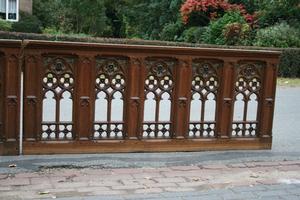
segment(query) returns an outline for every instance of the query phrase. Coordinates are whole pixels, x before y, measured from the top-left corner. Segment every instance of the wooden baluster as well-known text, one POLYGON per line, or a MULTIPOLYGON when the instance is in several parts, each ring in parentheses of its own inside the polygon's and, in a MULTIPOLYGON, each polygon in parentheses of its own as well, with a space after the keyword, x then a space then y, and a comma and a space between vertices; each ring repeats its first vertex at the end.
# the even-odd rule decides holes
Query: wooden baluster
POLYGON ((140 73, 141 66, 141 62, 140 58, 134 57, 130 57, 130 64, 127 78, 128 82, 127 87, 126 113, 124 120, 126 124, 125 125, 126 134, 129 139, 137 139, 139 134, 141 125, 140 116, 141 103, 140 98, 140 92, 139 90, 141 86, 140 81, 141 76, 140 73))
POLYGON ((259 123, 259 133, 260 137, 267 138, 268 138, 272 137, 272 133, 273 119, 274 113, 275 95, 276 89, 277 71, 277 67, 276 63, 279 61, 275 60, 270 60, 264 70, 264 82, 262 94, 262 98, 260 99, 261 103, 260 109, 259 114, 260 112, 259 123))
POLYGON ((35 141, 39 138, 40 130, 40 124, 42 120, 42 112, 41 107, 43 99, 43 96, 41 96, 42 86, 42 82, 40 81, 41 73, 41 59, 40 55, 26 55, 25 59, 24 74, 23 81, 24 79, 24 113, 23 111, 24 116, 23 120, 24 120, 23 124, 24 128, 24 137, 26 141, 35 141))
POLYGON ((93 58, 89 56, 81 55, 78 63, 75 67, 75 80, 76 82, 74 96, 74 106, 75 104, 74 111, 74 124, 75 128, 74 132, 76 136, 79 140, 89 140, 92 134, 93 128, 93 120, 95 96, 94 94, 95 80, 95 62, 93 58))
POLYGON ((3 110, 4 114, 3 123, 3 128, 4 136, 6 143, 5 148, 5 154, 18 154, 18 144, 20 123, 20 79, 21 69, 19 65, 19 61, 18 56, 14 50, 7 50, 5 56, 4 82, 3 80, 4 86, 4 95, 3 110))
POLYGON ((180 60, 176 70, 177 70, 176 84, 175 95, 175 101, 172 103, 175 103, 174 115, 173 122, 174 128, 175 138, 180 139, 186 137, 188 132, 189 118, 190 107, 191 95, 190 96, 191 90, 192 71, 191 64, 191 59, 187 58, 180 60))
POLYGON ((219 93, 219 97, 217 100, 217 108, 218 108, 216 121, 217 127, 217 133, 219 138, 226 139, 230 137, 232 123, 234 102, 234 78, 235 80, 234 71, 235 73, 234 68, 235 63, 229 60, 224 60, 224 63, 222 71, 222 78, 219 93))

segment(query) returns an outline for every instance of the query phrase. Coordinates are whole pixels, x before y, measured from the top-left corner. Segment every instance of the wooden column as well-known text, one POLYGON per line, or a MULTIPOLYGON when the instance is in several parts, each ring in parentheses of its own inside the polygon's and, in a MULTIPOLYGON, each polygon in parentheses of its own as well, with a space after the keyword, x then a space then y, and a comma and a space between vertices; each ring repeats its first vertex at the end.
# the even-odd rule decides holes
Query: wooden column
POLYGON ((277 70, 277 60, 272 61, 272 60, 268 62, 267 61, 267 65, 264 70, 264 82, 261 101, 259 124, 259 133, 260 137, 267 138, 272 137, 273 116, 274 116, 275 94, 276 90, 277 70))
MULTIPOLYGON (((4 108, 3 104, 4 100, 4 79, 5 63, 5 59, 4 55, 0 52, 1 53, 0 56, 0 144, 5 140, 3 128, 3 120, 4 116, 3 114, 4 108)), ((1 149, 0 151, 1 152, 1 149)), ((0 154, 1 156, 1 153, 0 154)))
POLYGON ((75 119, 73 120, 75 129, 74 132, 77 139, 82 140, 89 140, 92 134, 93 128, 93 123, 94 115, 93 117, 94 111, 93 113, 95 98, 94 90, 95 86, 95 62, 93 58, 88 56, 80 56, 78 61, 75 67, 75 80, 74 105, 75 105, 74 109, 74 115, 75 119))
POLYGON ((128 80, 127 89, 126 113, 124 121, 125 121, 126 133, 127 137, 130 139, 137 139, 139 134, 141 125, 140 114, 141 104, 140 91, 139 91, 141 86, 142 87, 140 83, 142 78, 140 74, 141 64, 141 59, 136 57, 130 57, 128 74, 127 79, 128 80))
POLYGON ((18 154, 18 145, 20 122, 20 76, 21 70, 19 66, 19 55, 15 52, 19 51, 14 49, 6 50, 4 65, 4 69, 3 82, 4 86, 3 112, 3 125, 4 147, 3 154, 18 154))
POLYGON ((41 55, 25 55, 24 76, 23 78, 24 82, 24 102, 23 106, 24 108, 23 115, 24 139, 27 141, 33 141, 37 140, 40 136, 40 126, 42 119, 42 115, 41 110, 43 98, 41 95, 42 87, 41 68, 42 70, 41 55))
POLYGON ((188 129, 189 123, 190 103, 191 99, 191 88, 192 72, 191 59, 189 58, 184 58, 186 59, 181 59, 179 62, 179 66, 177 66, 176 88, 175 91, 176 92, 175 97, 175 102, 174 100, 175 105, 174 126, 174 130, 175 138, 180 139, 182 139, 187 136, 188 129))
POLYGON ((229 60, 224 60, 224 63, 222 71, 222 77, 220 89, 220 96, 217 103, 218 104, 217 109, 218 107, 216 123, 217 125, 217 133, 219 138, 221 138, 225 139, 230 138, 231 128, 232 124, 234 100, 234 83, 235 79, 234 72, 234 67, 235 63, 229 60))

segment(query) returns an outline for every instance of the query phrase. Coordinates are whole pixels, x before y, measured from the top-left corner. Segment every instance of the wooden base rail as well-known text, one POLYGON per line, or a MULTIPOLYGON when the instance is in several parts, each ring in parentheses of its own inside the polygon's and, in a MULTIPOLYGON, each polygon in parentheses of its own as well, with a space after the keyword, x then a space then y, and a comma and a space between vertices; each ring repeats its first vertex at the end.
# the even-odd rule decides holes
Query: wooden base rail
POLYGON ((277 65, 281 51, 208 48, 113 44, 104 44, 23 40, 0 40, 0 155, 17 155, 19 150, 19 133, 22 132, 23 154, 93 153, 122 152, 152 152, 253 149, 270 149, 272 145, 272 128, 275 100, 277 65))

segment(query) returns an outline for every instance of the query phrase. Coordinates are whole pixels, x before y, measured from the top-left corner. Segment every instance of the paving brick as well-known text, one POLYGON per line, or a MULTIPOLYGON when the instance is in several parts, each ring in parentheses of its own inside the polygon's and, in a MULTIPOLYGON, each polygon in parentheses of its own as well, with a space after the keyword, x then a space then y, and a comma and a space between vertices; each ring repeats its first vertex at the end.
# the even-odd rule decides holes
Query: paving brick
POLYGON ((201 169, 197 166, 172 166, 174 167, 170 167, 171 171, 186 171, 197 170, 201 169))
POLYGON ((197 170, 183 171, 177 171, 163 172, 162 174, 166 177, 206 177, 216 173, 216 170, 208 170, 201 169, 197 170))
POLYGON ((136 179, 136 181, 137 183, 145 185, 150 184, 155 184, 156 182, 152 179, 136 179))
POLYGON ((88 185, 88 183, 86 182, 66 182, 64 183, 58 183, 54 185, 56 189, 57 188, 74 188, 83 187, 87 187, 88 185))
POLYGON ((47 177, 33 177, 35 178, 30 178, 30 183, 33 184, 39 184, 46 183, 50 183, 50 179, 47 177))
MULTIPOLYGON (((14 175, 16 176, 14 177, 19 178, 29 178, 40 177, 41 175, 37 173, 19 173, 14 175)), ((1 178, 1 174, 0 176, 1 178)))
POLYGON ((226 165, 220 164, 212 164, 210 165, 201 165, 200 168, 205 169, 212 169, 216 170, 223 169, 224 170, 228 168, 226 165))
POLYGON ((129 180, 130 179, 134 179, 132 178, 134 177, 129 174, 122 174, 116 175, 118 174, 115 174, 111 175, 103 175, 98 177, 100 178, 96 179, 100 181, 104 180, 102 181, 111 180, 120 180, 125 179, 129 180))
POLYGON ((144 189, 145 187, 146 186, 135 184, 137 185, 126 185, 116 186, 112 186, 112 189, 115 190, 131 190, 140 189, 144 189))
POLYGON ((248 162, 244 163, 248 168, 252 168, 257 166, 257 162, 248 162))
POLYGON ((29 185, 19 186, 18 189, 24 191, 42 190, 47 190, 55 187, 52 184, 48 183, 43 183, 41 184, 29 185))
POLYGON ((300 165, 287 165, 283 166, 276 168, 281 171, 298 171, 299 173, 300 169, 300 165))
POLYGON ((143 169, 143 173, 154 173, 167 172, 172 170, 169 168, 164 167, 160 168, 140 168, 143 169))
POLYGON ((1 180, 0 183, 0 185, 9 186, 27 185, 31 184, 30 183, 30 182, 29 178, 8 178, 10 179, 5 179, 5 181, 1 180))
POLYGON ((112 175, 112 170, 110 169, 96 169, 86 168, 81 170, 82 174, 91 175, 112 175))
POLYGON ((172 192, 184 192, 191 191, 195 191, 195 188, 189 187, 168 187, 164 188, 165 191, 172 192))
POLYGON ((10 186, 0 186, 0 192, 3 191, 8 191, 12 190, 12 187, 10 186))
POLYGON ((160 188, 148 188, 146 189, 141 189, 135 190, 135 193, 140 194, 141 193, 145 194, 154 193, 160 193, 164 191, 160 188))
POLYGON ((154 180, 160 183, 179 183, 186 182, 186 181, 185 179, 181 177, 177 177, 171 178, 167 177, 169 178, 155 178, 154 180))
POLYGON ((269 161, 271 162, 258 162, 254 163, 257 165, 255 166, 262 167, 267 167, 278 166, 279 164, 279 162, 275 162, 269 161))
POLYGON ((186 196, 181 199, 188 200, 223 200, 223 198, 221 196, 212 194, 211 195, 207 195, 195 196, 186 196))
POLYGON ((176 183, 181 187, 196 187, 201 186, 207 184, 205 182, 199 181, 197 182, 190 182, 176 183))
POLYGON ((143 169, 141 168, 122 168, 120 169, 114 169, 112 170, 112 174, 133 174, 142 173, 143 171, 143 169))
POLYGON ((277 179, 266 179, 262 180, 257 180, 255 181, 259 184, 268 185, 274 185, 278 184, 277 179))
POLYGON ((164 183, 161 183, 147 184, 144 185, 145 187, 150 188, 165 187, 177 187, 179 186, 175 183, 168 182, 164 183))
POLYGON ((0 180, 3 179, 9 178, 8 177, 8 175, 6 174, 0 174, 0 180))
POLYGON ((87 192, 102 191, 110 191, 111 189, 107 187, 79 187, 81 188, 77 188, 76 191, 80 192, 79 193, 83 192, 87 192))
POLYGON ((132 174, 133 177, 137 179, 143 178, 150 179, 148 178, 153 178, 164 177, 161 173, 155 172, 153 173, 144 173, 136 174, 132 174))
POLYGON ((121 182, 117 181, 92 181, 88 182, 88 185, 91 186, 119 186, 123 185, 121 182))
POLYGON ((92 195, 97 195, 106 196, 117 195, 121 195, 126 194, 126 191, 120 191, 112 190, 110 191, 94 191, 89 194, 92 195))
POLYGON ((296 160, 292 161, 284 161, 278 163, 281 165, 300 165, 300 160, 296 160))
POLYGON ((138 193, 140 194, 135 193, 135 194, 122 195, 123 199, 128 200, 134 200, 149 199, 153 199, 157 198, 160 199, 158 198, 162 199, 163 195, 162 197, 161 193, 147 193, 147 195, 146 195, 142 193, 138 193))
MULTIPOLYGON (((72 193, 76 193, 76 188, 50 188, 52 189, 43 190, 45 191, 49 191, 49 192, 54 194, 59 193, 67 192, 72 193)), ((42 191, 41 189, 40 191, 42 191)))

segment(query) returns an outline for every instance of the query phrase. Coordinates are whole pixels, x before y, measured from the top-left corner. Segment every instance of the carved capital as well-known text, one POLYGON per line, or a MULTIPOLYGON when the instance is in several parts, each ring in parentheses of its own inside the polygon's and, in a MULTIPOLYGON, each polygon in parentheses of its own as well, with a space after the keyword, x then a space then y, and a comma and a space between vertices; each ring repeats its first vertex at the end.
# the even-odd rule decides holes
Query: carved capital
POLYGON ((10 95, 12 96, 7 96, 7 105, 10 106, 16 106, 18 104, 18 100, 17 96, 10 95))
POLYGON ((90 98, 87 96, 84 96, 80 97, 80 106, 83 107, 89 107, 90 102, 90 98))
POLYGON ((35 96, 26 96, 25 98, 28 105, 35 105, 37 101, 37 97, 35 96))

